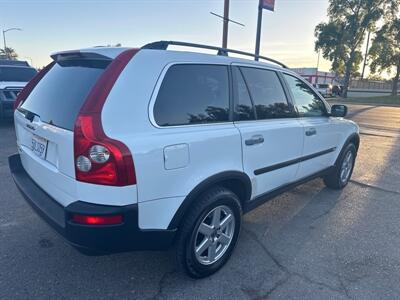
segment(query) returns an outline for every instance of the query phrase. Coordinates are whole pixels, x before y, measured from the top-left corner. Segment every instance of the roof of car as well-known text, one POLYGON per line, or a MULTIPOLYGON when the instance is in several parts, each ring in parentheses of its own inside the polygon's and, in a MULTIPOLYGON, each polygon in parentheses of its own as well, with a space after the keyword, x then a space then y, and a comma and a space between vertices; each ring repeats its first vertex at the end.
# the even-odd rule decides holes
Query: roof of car
POLYGON ((5 59, 0 59, 0 66, 22 66, 29 67, 29 66, 28 62, 24 61, 15 60, 5 59))
POLYGON ((11 68, 26 69, 35 69, 34 67, 27 65, 29 66, 23 65, 1 65, 0 63, 0 67, 3 68, 11 68))
MULTIPOLYGON (((235 56, 222 55, 212 54, 204 52, 199 52, 183 50, 170 50, 148 49, 140 49, 140 51, 153 52, 158 54, 156 55, 163 55, 167 58, 173 59, 186 60, 189 62, 193 59, 197 60, 195 61, 210 62, 228 64, 234 64, 236 63, 244 65, 258 66, 262 66, 275 69, 284 70, 290 73, 294 73, 291 70, 284 68, 279 65, 272 63, 247 59, 235 56)), ((82 53, 93 53, 108 57, 108 58, 113 59, 121 53, 126 50, 134 48, 118 47, 93 47, 89 48, 86 48, 74 50, 63 51, 52 53, 51 55, 53 58, 60 54, 64 54, 75 53, 79 52, 82 53)))

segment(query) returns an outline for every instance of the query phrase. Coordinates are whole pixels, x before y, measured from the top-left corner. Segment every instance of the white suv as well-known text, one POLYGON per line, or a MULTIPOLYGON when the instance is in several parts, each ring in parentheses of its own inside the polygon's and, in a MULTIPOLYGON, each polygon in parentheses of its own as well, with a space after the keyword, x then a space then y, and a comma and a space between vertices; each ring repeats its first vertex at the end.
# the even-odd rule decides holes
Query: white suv
POLYGON ((346 106, 336 105, 331 108, 307 82, 285 67, 265 63, 226 56, 228 52, 250 55, 239 51, 179 42, 156 42, 137 49, 111 48, 93 48, 52 54, 53 62, 42 70, 19 95, 17 108, 14 115, 19 154, 9 157, 10 169, 16 184, 26 199, 42 217, 74 246, 86 253, 104 253, 142 249, 167 249, 174 244, 179 263, 190 276, 203 277, 212 274, 226 263, 233 251, 240 231, 242 215, 274 196, 298 184, 322 176, 327 186, 337 189, 343 188, 348 182, 352 172, 359 144, 358 126, 343 118, 347 111, 346 106), (170 44, 219 50, 219 55, 167 50, 170 44))

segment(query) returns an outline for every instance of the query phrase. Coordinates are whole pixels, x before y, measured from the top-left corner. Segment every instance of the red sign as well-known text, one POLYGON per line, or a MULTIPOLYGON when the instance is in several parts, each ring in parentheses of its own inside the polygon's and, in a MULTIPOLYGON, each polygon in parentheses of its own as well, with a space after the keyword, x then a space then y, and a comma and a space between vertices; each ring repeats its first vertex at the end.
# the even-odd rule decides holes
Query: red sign
POLYGON ((272 11, 274 11, 275 1, 276 0, 261 0, 261 6, 265 9, 272 11))

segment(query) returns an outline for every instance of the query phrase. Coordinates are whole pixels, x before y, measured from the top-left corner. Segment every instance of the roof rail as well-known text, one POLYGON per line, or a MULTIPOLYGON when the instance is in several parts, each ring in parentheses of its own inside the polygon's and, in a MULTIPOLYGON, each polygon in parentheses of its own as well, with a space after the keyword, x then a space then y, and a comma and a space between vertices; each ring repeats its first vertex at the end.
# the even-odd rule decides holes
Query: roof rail
POLYGON ((176 41, 158 41, 156 42, 148 43, 141 48, 144 49, 148 49, 167 50, 168 46, 173 45, 178 46, 198 48, 213 50, 217 50, 219 55, 227 56, 229 53, 233 53, 256 58, 265 60, 279 65, 284 68, 288 68, 286 65, 276 60, 263 56, 257 55, 250 53, 242 51, 231 49, 223 48, 214 46, 192 43, 176 41))

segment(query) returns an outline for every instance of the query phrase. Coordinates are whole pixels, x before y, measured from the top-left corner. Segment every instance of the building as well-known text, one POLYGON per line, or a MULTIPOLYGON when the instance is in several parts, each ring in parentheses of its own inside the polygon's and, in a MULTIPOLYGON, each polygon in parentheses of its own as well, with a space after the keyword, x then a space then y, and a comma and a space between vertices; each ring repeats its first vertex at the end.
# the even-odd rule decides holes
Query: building
POLYGON ((311 83, 314 84, 339 84, 338 79, 335 73, 319 71, 318 70, 317 68, 292 68, 292 70, 299 74, 311 83))

